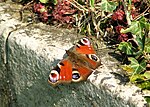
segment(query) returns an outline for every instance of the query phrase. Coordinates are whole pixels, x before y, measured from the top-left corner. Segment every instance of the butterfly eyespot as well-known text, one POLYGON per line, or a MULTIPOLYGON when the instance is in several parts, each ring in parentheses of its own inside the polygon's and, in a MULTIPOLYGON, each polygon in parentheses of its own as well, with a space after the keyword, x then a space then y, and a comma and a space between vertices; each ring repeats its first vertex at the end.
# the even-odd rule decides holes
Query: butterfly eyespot
POLYGON ((88 58, 97 62, 101 61, 100 60, 95 54, 88 54, 87 56, 88 58))
POLYGON ((76 70, 75 69, 72 73, 72 81, 74 82, 78 82, 80 78, 80 73, 76 70))
POLYGON ((86 38, 83 38, 80 40, 82 44, 86 45, 90 45, 90 41, 86 38))
POLYGON ((49 75, 49 81, 53 82, 53 83, 57 82, 59 78, 59 74, 56 70, 52 70, 49 75))

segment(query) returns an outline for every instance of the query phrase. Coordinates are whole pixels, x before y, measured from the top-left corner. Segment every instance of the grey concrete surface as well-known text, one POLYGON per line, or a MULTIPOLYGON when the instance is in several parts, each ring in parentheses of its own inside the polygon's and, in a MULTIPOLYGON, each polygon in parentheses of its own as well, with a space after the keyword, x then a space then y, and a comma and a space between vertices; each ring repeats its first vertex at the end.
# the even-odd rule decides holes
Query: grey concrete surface
MULTIPOLYGON (((103 65, 98 68, 88 79, 87 81, 78 83, 74 83, 66 85, 60 85, 57 87, 53 87, 49 85, 47 81, 50 69, 58 63, 63 57, 66 49, 68 49, 73 45, 73 41, 74 41, 81 36, 77 35, 73 29, 62 29, 42 24, 42 23, 35 24, 31 24, 27 26, 27 23, 23 23, 19 21, 18 10, 16 4, 10 2, 8 3, 0 3, 0 69, 0 87, 1 85, 0 92, 0 104, 4 107, 8 106, 15 107, 146 107, 146 103, 143 97, 140 89, 135 86, 131 84, 120 84, 120 80, 116 79, 114 75, 110 72, 117 72, 118 68, 118 62, 112 57, 107 53, 111 53, 107 49, 101 50, 99 52, 103 65)), ((19 8, 22 6, 18 6, 19 8)))

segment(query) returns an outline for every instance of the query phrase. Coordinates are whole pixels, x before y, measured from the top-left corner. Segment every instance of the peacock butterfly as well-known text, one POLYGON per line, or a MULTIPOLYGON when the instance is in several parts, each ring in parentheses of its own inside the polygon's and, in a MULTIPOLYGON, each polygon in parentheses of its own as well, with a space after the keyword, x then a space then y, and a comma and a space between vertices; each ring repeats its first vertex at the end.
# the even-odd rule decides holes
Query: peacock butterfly
POLYGON ((80 81, 86 80, 88 77, 93 71, 95 69, 102 64, 100 60, 96 54, 96 52, 92 46, 89 39, 87 38, 83 38, 77 42, 77 44, 68 50, 66 50, 67 57, 58 63, 56 67, 53 68, 50 72, 48 80, 49 83, 54 86, 61 83, 79 82, 80 81))

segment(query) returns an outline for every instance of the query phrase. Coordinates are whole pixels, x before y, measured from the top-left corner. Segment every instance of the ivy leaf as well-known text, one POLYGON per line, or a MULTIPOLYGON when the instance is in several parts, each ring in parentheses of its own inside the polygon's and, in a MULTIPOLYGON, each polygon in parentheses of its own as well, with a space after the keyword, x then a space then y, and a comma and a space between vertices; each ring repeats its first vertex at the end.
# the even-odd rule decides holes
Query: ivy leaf
POLYGON ((146 68, 146 62, 144 58, 140 63, 135 59, 136 58, 131 57, 127 59, 129 59, 129 61, 131 61, 130 65, 129 66, 134 69, 133 76, 135 74, 139 74, 145 70, 146 68))
POLYGON ((150 71, 146 71, 144 74, 144 76, 148 79, 150 79, 150 71))
POLYGON ((102 0, 100 4, 101 6, 101 10, 107 12, 113 12, 114 9, 115 11, 117 4, 117 3, 105 0, 102 0))
POLYGON ((133 55, 140 56, 142 53, 144 49, 144 43, 146 43, 142 41, 144 40, 140 39, 142 38, 136 37, 136 39, 135 39, 137 43, 138 47, 139 48, 134 48, 130 42, 121 42, 118 47, 119 50, 127 54, 128 55, 133 55))
POLYGON ((136 40, 140 49, 143 50, 144 50, 144 48, 145 40, 141 40, 143 39, 141 38, 138 36, 137 35, 136 40))
POLYGON ((135 21, 131 22, 131 26, 129 28, 125 29, 121 29, 120 33, 121 32, 122 33, 126 33, 130 32, 135 35, 139 35, 141 38, 144 34, 143 33, 144 28, 145 29, 149 30, 150 26, 149 22, 148 24, 146 18, 142 17, 139 21, 135 21))
POLYGON ((141 39, 138 35, 135 40, 136 40, 138 47, 137 49, 139 50, 133 54, 137 56, 137 57, 141 55, 142 54, 143 54, 145 43, 145 37, 144 35, 141 39))
POLYGON ((121 42, 118 47, 118 49, 122 51, 128 55, 133 55, 133 53, 132 44, 129 42, 121 42))
POLYGON ((126 33, 130 32, 135 35, 139 34, 141 31, 141 29, 139 25, 139 21, 133 21, 132 23, 131 21, 131 26, 128 28, 124 30, 125 29, 121 29, 120 33, 121 32, 122 33, 126 33))
POLYGON ((147 53, 150 53, 150 38, 146 38, 144 51, 147 53))
POLYGON ((38 0, 42 3, 48 3, 49 0, 38 0))
POLYGON ((148 23, 146 18, 142 17, 140 20, 140 24, 143 30, 145 28, 147 30, 149 30, 150 28, 150 23, 148 23))

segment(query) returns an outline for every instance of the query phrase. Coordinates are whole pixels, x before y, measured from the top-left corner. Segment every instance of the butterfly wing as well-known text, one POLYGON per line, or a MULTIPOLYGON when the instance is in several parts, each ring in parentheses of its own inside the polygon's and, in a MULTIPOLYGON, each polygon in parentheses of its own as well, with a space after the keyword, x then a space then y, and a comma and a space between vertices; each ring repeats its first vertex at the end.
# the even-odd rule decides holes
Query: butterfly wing
MULTIPOLYGON (((76 58, 84 60, 85 63, 85 60, 87 64, 85 65, 92 69, 96 69, 97 67, 101 65, 101 61, 100 60, 96 54, 96 52, 92 46, 89 39, 87 38, 83 38, 74 46, 75 47, 71 50, 66 51, 67 54, 74 59, 76 59, 76 58)), ((83 62, 82 60, 81 63, 83 62)))
POLYGON ((86 80, 88 76, 92 73, 92 70, 84 66, 81 66, 77 64, 73 63, 68 59, 69 58, 63 60, 59 63, 58 63, 56 67, 52 70, 50 72, 49 76, 48 81, 51 85, 55 86, 61 83, 79 82, 80 81, 86 80))
POLYGON ((72 82, 77 82, 86 80, 88 77, 92 72, 92 70, 84 66, 74 65, 73 69, 72 70, 72 82))
POLYGON ((57 65, 54 69, 51 70, 49 75, 48 82, 52 85, 54 86, 61 83, 70 83, 72 80, 72 63, 69 61, 71 60, 65 59, 63 60, 59 63, 57 65))

